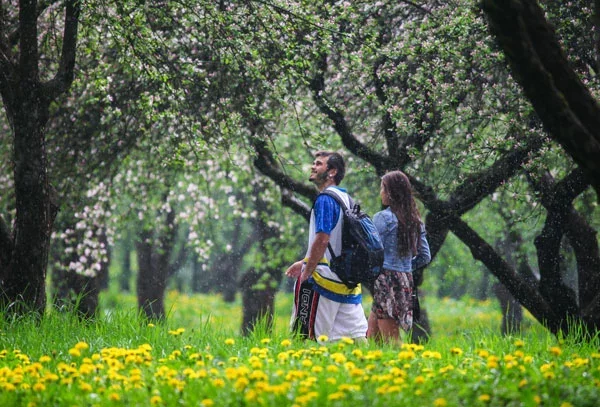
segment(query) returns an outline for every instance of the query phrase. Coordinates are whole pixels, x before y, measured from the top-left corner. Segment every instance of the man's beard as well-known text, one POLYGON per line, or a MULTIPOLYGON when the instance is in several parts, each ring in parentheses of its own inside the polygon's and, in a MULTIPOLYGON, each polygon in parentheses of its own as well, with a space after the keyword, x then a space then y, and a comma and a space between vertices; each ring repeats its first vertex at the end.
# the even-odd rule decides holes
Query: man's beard
POLYGON ((315 174, 315 178, 311 178, 311 176, 309 176, 309 181, 314 183, 318 185, 321 184, 327 180, 329 176, 326 172, 319 174, 315 174))

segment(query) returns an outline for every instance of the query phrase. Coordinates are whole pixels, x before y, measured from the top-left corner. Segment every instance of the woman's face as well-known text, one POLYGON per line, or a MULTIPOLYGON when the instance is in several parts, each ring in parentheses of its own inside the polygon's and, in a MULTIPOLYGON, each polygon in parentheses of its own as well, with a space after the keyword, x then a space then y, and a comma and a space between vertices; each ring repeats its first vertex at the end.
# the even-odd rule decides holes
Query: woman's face
POLYGON ((380 185, 380 194, 381 200, 383 205, 389 205, 389 195, 386 190, 383 181, 382 181, 380 185))

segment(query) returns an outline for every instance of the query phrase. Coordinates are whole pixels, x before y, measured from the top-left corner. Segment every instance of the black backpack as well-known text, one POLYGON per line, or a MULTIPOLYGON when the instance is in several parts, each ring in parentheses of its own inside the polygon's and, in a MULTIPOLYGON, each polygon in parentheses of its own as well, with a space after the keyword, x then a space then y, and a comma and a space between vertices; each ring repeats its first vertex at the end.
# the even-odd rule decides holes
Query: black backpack
POLYGON ((340 206, 343 213, 342 242, 342 248, 340 256, 335 256, 332 247, 328 243, 328 248, 331 255, 330 268, 348 288, 355 288, 360 282, 371 289, 375 281, 383 269, 384 251, 383 244, 375 226, 369 216, 360 210, 360 206, 349 197, 350 207, 346 207, 344 201, 333 191, 326 190, 321 193, 334 198, 340 206))

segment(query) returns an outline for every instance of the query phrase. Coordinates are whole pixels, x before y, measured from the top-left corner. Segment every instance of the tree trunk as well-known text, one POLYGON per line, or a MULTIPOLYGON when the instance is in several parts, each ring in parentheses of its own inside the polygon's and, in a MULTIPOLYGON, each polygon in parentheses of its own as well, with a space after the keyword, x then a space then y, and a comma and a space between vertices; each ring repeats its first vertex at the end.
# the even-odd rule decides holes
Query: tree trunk
POLYGON ((518 301, 512 296, 505 286, 500 283, 495 283, 493 286, 493 290, 499 301, 502 314, 501 333, 504 335, 516 334, 520 332, 522 320, 522 308, 518 301))
POLYGON ((243 335, 247 335, 253 332, 257 326, 264 322, 264 327, 267 332, 271 332, 273 325, 274 305, 276 289, 268 284, 260 283, 260 279, 265 277, 259 273, 254 268, 250 268, 241 278, 240 287, 242 292, 243 314, 242 326, 241 330, 243 335))
MULTIPOLYGON (((577 263, 578 279, 578 298, 580 308, 584 308, 593 302, 594 298, 600 293, 600 257, 599 248, 597 242, 597 232, 577 213, 573 210, 569 215, 565 228, 566 236, 574 250, 577 263)), ((600 326, 600 314, 595 322, 600 326)))
POLYGON ((165 316, 164 299, 165 291, 167 286, 168 278, 175 271, 170 262, 176 237, 175 218, 175 213, 172 209, 166 216, 165 221, 165 227, 156 243, 152 232, 147 231, 142 233, 140 239, 136 244, 139 269, 137 283, 138 306, 149 319, 163 319, 165 316))
MULTIPOLYGON (((18 21, 14 32, 8 32, 10 24, 1 24, 0 46, 3 50, 0 65, 0 93, 13 133, 13 155, 16 217, 14 229, 8 242, 2 237, 0 244, 9 245, 0 249, 0 253, 10 252, 8 264, 1 264, 0 277, 0 308, 5 311, 16 313, 31 311, 41 314, 45 311, 46 301, 45 283, 51 230, 57 208, 56 203, 52 198, 47 176, 47 164, 44 128, 49 118, 49 106, 60 95, 66 92, 72 84, 78 33, 79 12, 82 2, 75 0, 65 0, 64 29, 61 44, 60 60, 56 61, 58 69, 53 79, 44 83, 40 82, 38 39, 38 1, 20 1, 18 11, 18 21), (18 47, 12 42, 14 38, 18 38, 18 47)), ((7 3, 5 7, 12 8, 17 6, 7 3)))
POLYGON ((432 333, 427 311, 426 310, 423 305, 423 292, 420 292, 415 282, 415 290, 416 300, 414 304, 415 308, 418 306, 419 307, 418 311, 415 309, 413 315, 414 319, 412 329, 410 333, 410 342, 414 344, 425 344, 430 338, 432 333))
POLYGON ((138 306, 148 319, 163 319, 165 314, 164 303, 164 296, 166 285, 166 279, 157 266, 157 262, 156 255, 153 249, 152 236, 151 232, 143 232, 140 237, 140 241, 136 242, 136 248, 138 263, 137 294, 138 302, 138 306))
POLYGON ((208 292, 208 286, 204 282, 201 264, 198 260, 197 256, 193 253, 191 263, 191 288, 193 293, 208 292))
POLYGON ((104 247, 106 251, 107 260, 100 263, 100 271, 99 269, 96 277, 99 291, 107 290, 109 286, 109 269, 112 255, 105 229, 100 229, 98 232, 98 238, 100 245, 104 247))
POLYGON ((13 232, 12 251, 9 265, 3 270, 2 281, 2 308, 17 313, 32 311, 43 314, 46 304, 45 284, 51 229, 56 210, 50 200, 48 180, 46 170, 46 155, 41 122, 45 122, 45 107, 23 103, 23 113, 13 117, 14 139, 14 171, 16 206, 16 220, 13 232), (23 114, 28 111, 31 115, 23 114))
POLYGON ((128 234, 121 243, 122 258, 121 263, 121 273, 119 277, 119 286, 121 291, 127 292, 131 291, 131 278, 132 274, 131 265, 131 240, 128 234))
POLYGON ((52 271, 52 279, 54 291, 53 300, 55 308, 61 311, 74 312, 76 315, 85 319, 92 319, 96 317, 98 310, 99 294, 98 281, 98 277, 89 277, 78 274, 71 270, 68 270, 68 264, 66 267, 54 268, 52 271))

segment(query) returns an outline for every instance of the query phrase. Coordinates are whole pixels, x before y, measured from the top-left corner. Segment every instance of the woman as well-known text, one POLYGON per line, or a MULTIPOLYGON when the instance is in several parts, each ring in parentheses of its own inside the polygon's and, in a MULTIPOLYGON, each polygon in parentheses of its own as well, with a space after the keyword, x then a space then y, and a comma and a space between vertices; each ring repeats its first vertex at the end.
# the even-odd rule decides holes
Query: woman
POLYGON ((372 292, 373 296, 373 305, 369 320, 368 336, 379 341, 401 344, 399 328, 408 331, 412 328, 413 318, 413 282, 412 271, 429 263, 431 257, 424 227, 413 196, 410 181, 402 171, 392 171, 382 177, 380 193, 382 204, 388 208, 375 214, 373 218, 374 223, 382 239, 384 247, 384 269, 375 282, 372 292))

